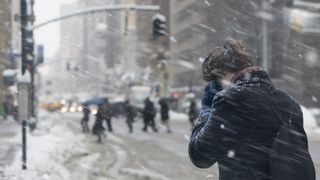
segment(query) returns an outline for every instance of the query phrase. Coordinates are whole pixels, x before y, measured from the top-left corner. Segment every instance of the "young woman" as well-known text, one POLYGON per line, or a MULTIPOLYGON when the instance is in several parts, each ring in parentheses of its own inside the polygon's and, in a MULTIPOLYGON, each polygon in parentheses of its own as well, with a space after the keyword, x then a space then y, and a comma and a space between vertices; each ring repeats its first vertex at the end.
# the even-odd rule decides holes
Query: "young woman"
POLYGON ((213 49, 208 58, 209 60, 210 72, 221 78, 221 83, 223 90, 214 96, 209 117, 201 119, 196 123, 192 133, 191 140, 189 146, 189 155, 192 162, 199 168, 208 168, 217 162, 219 166, 219 172, 220 180, 261 180, 280 179, 274 177, 270 172, 271 166, 274 162, 270 161, 270 153, 273 147, 274 142, 282 125, 286 123, 287 132, 291 132, 293 137, 297 137, 295 145, 288 142, 281 145, 289 147, 285 153, 279 159, 285 162, 282 167, 277 165, 278 176, 283 179, 298 180, 315 180, 314 167, 308 149, 307 137, 303 128, 303 118, 301 109, 299 105, 294 99, 278 89, 274 87, 267 73, 256 66, 254 66, 246 46, 243 42, 236 40, 227 40, 223 47, 218 47, 213 49))

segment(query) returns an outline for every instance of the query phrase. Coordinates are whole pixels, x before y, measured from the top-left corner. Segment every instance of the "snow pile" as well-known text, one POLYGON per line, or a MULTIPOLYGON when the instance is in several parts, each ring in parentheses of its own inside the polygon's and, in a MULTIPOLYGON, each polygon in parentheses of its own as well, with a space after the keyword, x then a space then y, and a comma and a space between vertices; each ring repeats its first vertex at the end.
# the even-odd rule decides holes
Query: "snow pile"
POLYGON ((304 128, 307 134, 309 139, 316 140, 320 140, 320 129, 317 125, 317 121, 312 112, 312 111, 309 110, 302 106, 301 107, 303 113, 304 123, 304 128))
MULTIPOLYGON (((62 119, 59 119, 59 115, 49 116, 46 114, 42 114, 42 117, 48 117, 39 120, 39 128, 35 132, 27 134, 27 170, 21 170, 21 148, 17 153, 14 162, 10 165, 0 170, 4 172, 4 178, 10 180, 29 180, 42 179, 40 180, 53 179, 66 180, 71 179, 69 171, 64 167, 64 163, 74 155, 86 151, 81 141, 82 141, 83 136, 77 136, 68 129, 66 121, 62 119)), ((17 142, 21 142, 21 134, 19 133, 13 140, 17 142)))

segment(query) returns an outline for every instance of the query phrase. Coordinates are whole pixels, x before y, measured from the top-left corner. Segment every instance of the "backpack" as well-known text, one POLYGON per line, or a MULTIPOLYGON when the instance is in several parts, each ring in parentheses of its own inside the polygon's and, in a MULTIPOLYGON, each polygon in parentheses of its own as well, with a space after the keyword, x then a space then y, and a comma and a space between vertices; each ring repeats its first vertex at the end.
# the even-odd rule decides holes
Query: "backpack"
POLYGON ((302 127, 299 128, 291 125, 291 120, 292 116, 291 114, 289 122, 282 122, 269 152, 269 174, 272 180, 315 180, 315 169, 310 155, 308 151, 308 147, 306 135, 302 127))

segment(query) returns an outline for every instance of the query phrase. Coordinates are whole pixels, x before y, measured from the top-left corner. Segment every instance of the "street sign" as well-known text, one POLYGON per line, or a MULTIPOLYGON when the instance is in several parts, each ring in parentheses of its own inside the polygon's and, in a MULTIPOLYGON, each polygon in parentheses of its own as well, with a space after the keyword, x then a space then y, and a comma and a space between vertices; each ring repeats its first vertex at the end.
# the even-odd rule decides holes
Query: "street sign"
POLYGON ((44 46, 43 45, 39 45, 37 46, 36 61, 36 65, 42 64, 44 61, 44 46))

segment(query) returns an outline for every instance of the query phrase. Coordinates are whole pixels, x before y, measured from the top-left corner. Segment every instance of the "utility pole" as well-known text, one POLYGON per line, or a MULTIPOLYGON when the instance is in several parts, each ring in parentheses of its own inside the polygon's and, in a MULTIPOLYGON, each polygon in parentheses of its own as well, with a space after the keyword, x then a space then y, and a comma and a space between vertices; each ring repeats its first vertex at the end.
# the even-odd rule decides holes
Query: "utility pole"
MULTIPOLYGON (((25 113, 28 109, 28 96, 29 98, 28 86, 24 86, 26 87, 24 89, 22 86, 18 87, 19 96, 21 97, 22 100, 18 100, 19 102, 19 117, 22 123, 22 169, 25 170, 27 169, 27 164, 26 166, 27 161, 26 146, 27 146, 26 141, 26 129, 27 125, 28 113, 29 112, 25 113), (22 99, 25 96, 27 97, 22 99), (22 116, 23 113, 23 118, 22 116)), ((20 4, 21 22, 22 50, 21 48, 22 54, 22 67, 21 71, 22 77, 25 73, 27 68, 27 27, 28 23, 27 8, 27 1, 25 0, 20 0, 20 4)))
POLYGON ((28 23, 27 10, 27 1, 25 0, 20 0, 20 4, 21 22, 21 33, 22 39, 21 37, 22 43, 22 50, 21 48, 22 53, 20 54, 22 54, 21 59, 22 57, 22 75, 24 74, 27 68, 27 51, 26 46, 27 42, 27 27, 28 23))
POLYGON ((34 22, 35 18, 33 8, 34 0, 20 0, 21 27, 21 39, 22 43, 21 56, 22 60, 21 67, 21 75, 19 75, 20 78, 18 84, 18 90, 19 98, 18 96, 19 107, 18 112, 19 110, 19 119, 22 123, 22 169, 27 169, 27 143, 26 130, 30 116, 35 117, 35 106, 34 99, 35 101, 34 74, 34 40, 32 26, 34 22), (30 12, 28 12, 28 6, 29 8, 30 12), (28 2, 30 2, 30 7, 29 5, 28 2))

